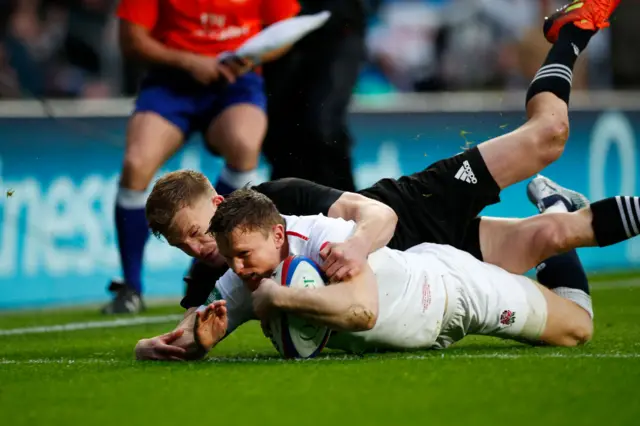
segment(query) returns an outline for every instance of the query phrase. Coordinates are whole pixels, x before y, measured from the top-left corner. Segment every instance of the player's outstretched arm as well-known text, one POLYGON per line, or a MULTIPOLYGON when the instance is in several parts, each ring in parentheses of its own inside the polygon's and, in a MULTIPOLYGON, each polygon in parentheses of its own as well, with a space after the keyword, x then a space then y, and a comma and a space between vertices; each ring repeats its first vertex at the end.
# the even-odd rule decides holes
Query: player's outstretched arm
POLYGON ((390 241, 394 234, 398 219, 397 215, 389 206, 377 201, 355 193, 346 192, 341 195, 330 208, 328 212, 329 217, 348 219, 356 222, 356 228, 352 235, 342 243, 330 243, 323 248, 321 255, 324 261, 322 267, 327 276, 334 281, 342 281, 359 274, 366 263, 367 255, 387 245, 390 241))
POLYGON ((355 332, 373 329, 377 320, 378 310, 378 296, 376 279, 374 273, 367 264, 359 274, 350 280, 320 288, 292 288, 279 285, 272 280, 268 279, 263 280, 257 290, 252 293, 255 313, 261 318, 268 316, 271 309, 278 309, 292 313, 335 330, 355 332))
POLYGON ((202 358, 206 353, 202 348, 198 346, 193 336, 193 326, 195 319, 196 312, 195 308, 191 308, 185 313, 185 317, 174 330, 165 334, 146 339, 141 339, 137 344, 135 348, 135 357, 139 360, 178 361, 194 360, 202 358))

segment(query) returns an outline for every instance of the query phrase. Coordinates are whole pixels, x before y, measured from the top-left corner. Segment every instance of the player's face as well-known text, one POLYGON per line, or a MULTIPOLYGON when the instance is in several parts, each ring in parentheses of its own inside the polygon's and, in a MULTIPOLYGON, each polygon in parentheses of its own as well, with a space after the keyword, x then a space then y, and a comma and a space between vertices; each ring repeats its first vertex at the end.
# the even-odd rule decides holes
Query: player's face
POLYGON ((262 278, 268 278, 282 261, 282 254, 286 239, 284 226, 276 225, 268 232, 255 231, 247 232, 236 230, 224 241, 220 241, 219 250, 232 270, 246 283, 252 288, 256 288, 262 278))
POLYGON ((223 197, 217 195, 213 197, 203 197, 192 205, 183 208, 177 212, 170 228, 170 234, 167 239, 170 244, 180 249, 190 256, 215 266, 220 265, 224 263, 224 259, 219 255, 216 242, 213 236, 207 232, 211 220, 217 209, 217 206, 222 202, 223 197))

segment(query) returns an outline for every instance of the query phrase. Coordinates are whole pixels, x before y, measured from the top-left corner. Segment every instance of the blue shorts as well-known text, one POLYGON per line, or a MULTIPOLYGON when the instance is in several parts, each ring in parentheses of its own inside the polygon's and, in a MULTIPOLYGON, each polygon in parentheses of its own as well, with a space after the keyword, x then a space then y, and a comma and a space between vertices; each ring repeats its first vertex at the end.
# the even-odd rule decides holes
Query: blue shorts
POLYGON ((264 110, 266 109, 266 97, 263 78, 259 75, 253 72, 248 73, 237 79, 235 83, 228 85, 215 84, 208 86, 204 86, 195 81, 186 73, 173 70, 154 70, 143 80, 138 97, 135 104, 135 112, 150 111, 155 112, 179 128, 187 139, 194 132, 205 132, 214 118, 227 108, 233 105, 244 103, 253 104, 264 110))

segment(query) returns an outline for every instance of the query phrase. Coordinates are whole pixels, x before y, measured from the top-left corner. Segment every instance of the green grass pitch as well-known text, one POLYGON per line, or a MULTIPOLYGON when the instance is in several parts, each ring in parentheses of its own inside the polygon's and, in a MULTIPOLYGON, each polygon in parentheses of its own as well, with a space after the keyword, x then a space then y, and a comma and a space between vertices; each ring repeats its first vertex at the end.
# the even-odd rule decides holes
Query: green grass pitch
MULTIPOLYGON (((247 325, 221 344, 207 361, 193 363, 154 363, 133 361, 132 351, 136 340, 170 330, 175 322, 108 328, 31 334, 5 335, 8 329, 91 321, 106 321, 95 310, 49 311, 0 315, 0 372, 0 426, 33 425, 241 425, 546 425, 640 425, 640 287, 609 285, 605 282, 593 289, 597 329, 592 343, 575 349, 539 348, 487 338, 469 338, 446 351, 403 354, 368 355, 362 358, 327 352, 318 360, 286 362, 279 359, 257 324, 247 325)), ((156 307, 144 315, 152 316, 182 313, 178 307, 156 307)))

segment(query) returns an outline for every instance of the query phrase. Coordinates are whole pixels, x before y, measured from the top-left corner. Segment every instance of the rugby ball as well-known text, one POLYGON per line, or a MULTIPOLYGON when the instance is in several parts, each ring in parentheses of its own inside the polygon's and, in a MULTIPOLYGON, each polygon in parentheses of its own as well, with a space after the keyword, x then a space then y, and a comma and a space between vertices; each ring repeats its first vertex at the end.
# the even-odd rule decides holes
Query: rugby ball
MULTIPOLYGON (((316 357, 325 346, 329 339, 331 332, 329 328, 312 324, 304 319, 285 313, 279 313, 270 320, 269 324, 272 342, 280 354, 287 359, 300 358, 304 359, 316 357)), ((279 284, 293 288, 318 288, 326 285, 323 273, 312 259, 302 256, 290 256, 278 266, 273 275, 273 279, 279 284)))

